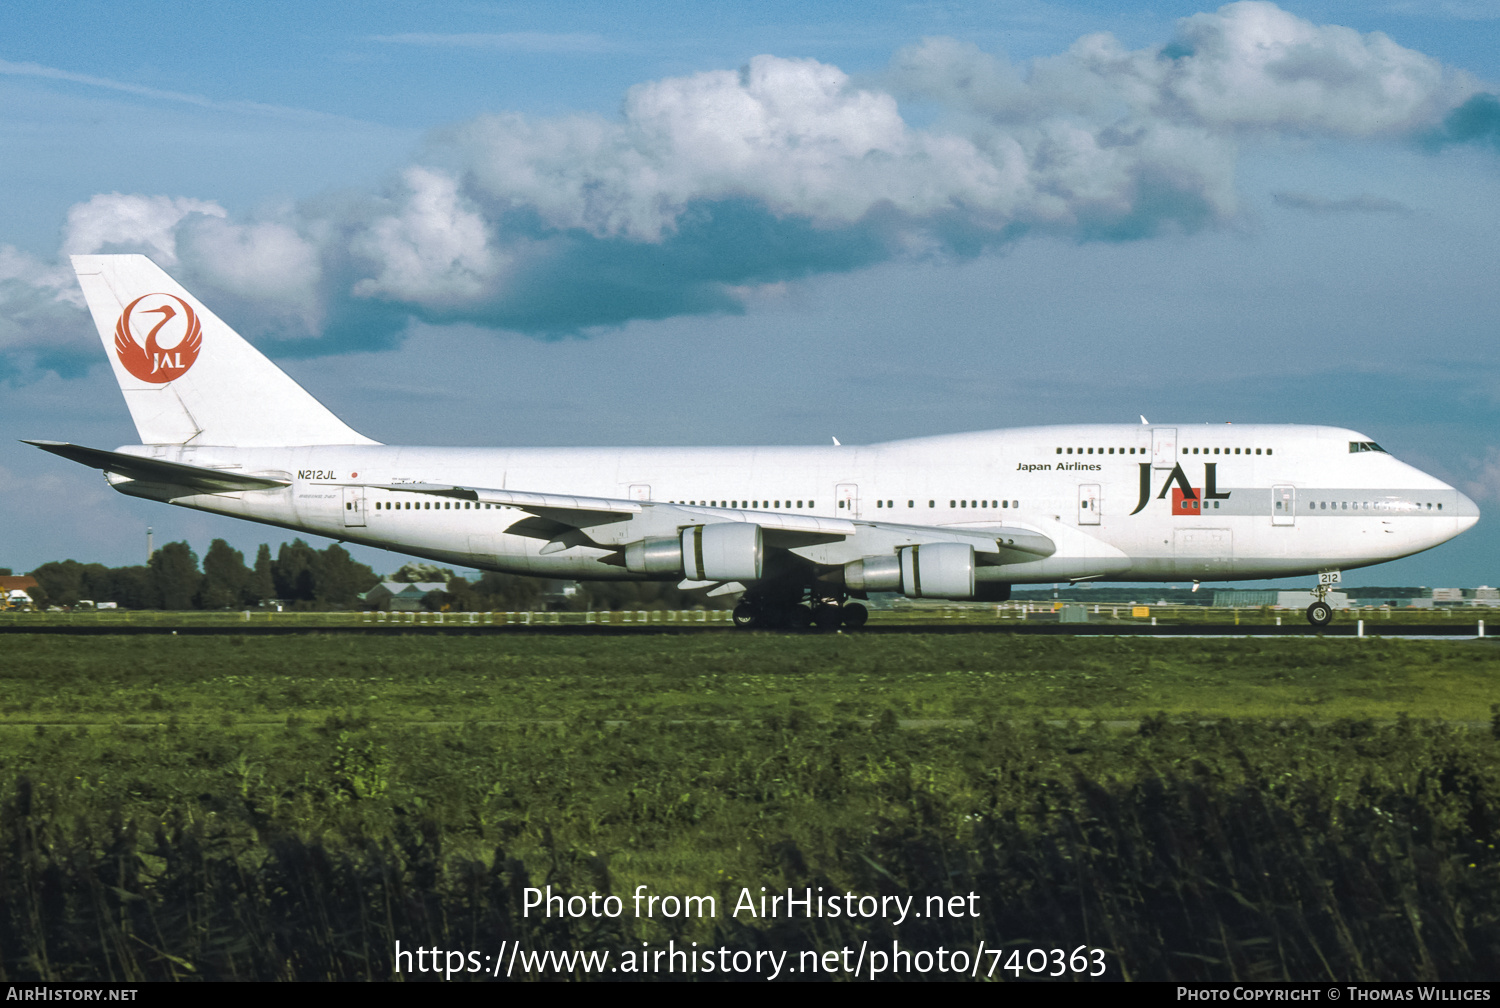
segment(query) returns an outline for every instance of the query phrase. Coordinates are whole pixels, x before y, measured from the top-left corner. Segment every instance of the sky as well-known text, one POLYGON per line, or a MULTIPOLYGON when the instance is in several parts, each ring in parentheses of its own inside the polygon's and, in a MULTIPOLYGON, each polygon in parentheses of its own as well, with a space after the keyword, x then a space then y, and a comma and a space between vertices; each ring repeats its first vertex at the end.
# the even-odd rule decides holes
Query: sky
MULTIPOLYGON (((1320 423, 1351 427, 1500 512, 1500 284, 1500 0, 1367 3, 857 3, 272 3, 223 5, 61 2, 5 12, 0 48, 0 418, 13 435, 111 448, 137 440, 66 260, 68 253, 146 252, 359 431, 386 443, 509 445, 843 444, 1042 423, 1320 423)), ((122 497, 94 473, 13 441, 0 446, 0 565, 20 572, 63 557, 112 565, 143 562, 146 526, 203 554, 214 537, 247 551, 286 532, 122 497)), ((1464 586, 1500 583, 1500 525, 1487 515, 1473 531, 1429 553, 1350 575, 1349 584, 1464 586)), ((360 548, 357 557, 388 573, 404 558, 360 548)))

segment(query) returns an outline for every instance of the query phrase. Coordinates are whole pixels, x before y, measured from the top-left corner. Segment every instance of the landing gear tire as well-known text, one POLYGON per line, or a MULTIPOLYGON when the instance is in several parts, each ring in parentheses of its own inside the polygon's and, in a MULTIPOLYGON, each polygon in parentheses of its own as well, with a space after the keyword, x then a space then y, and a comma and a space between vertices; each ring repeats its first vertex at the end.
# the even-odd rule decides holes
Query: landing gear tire
POLYGON ((812 622, 820 629, 835 629, 843 623, 843 613, 840 607, 836 605, 820 605, 812 612, 812 622))
POLYGON ((745 629, 751 629, 763 625, 763 618, 758 608, 745 603, 741 603, 734 608, 732 615, 732 621, 735 627, 745 629))
POLYGON ((848 602, 842 608, 842 619, 843 625, 852 629, 864 626, 868 619, 868 608, 859 602, 848 602))
POLYGON ((1318 601, 1310 605, 1306 611, 1306 617, 1309 623, 1316 627, 1328 626, 1333 617, 1333 610, 1326 602, 1318 601))

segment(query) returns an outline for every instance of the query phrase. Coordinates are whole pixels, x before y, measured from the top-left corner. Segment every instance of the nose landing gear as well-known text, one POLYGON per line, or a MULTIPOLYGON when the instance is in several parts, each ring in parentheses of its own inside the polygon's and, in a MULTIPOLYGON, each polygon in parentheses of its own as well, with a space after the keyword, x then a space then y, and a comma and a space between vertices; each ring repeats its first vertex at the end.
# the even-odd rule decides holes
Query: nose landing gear
POLYGON ((1316 600, 1305 610, 1307 620, 1312 626, 1321 628, 1328 625, 1333 618, 1334 610, 1326 600, 1331 587, 1340 582, 1341 576, 1339 571, 1324 571, 1319 573, 1319 582, 1313 591, 1316 600))

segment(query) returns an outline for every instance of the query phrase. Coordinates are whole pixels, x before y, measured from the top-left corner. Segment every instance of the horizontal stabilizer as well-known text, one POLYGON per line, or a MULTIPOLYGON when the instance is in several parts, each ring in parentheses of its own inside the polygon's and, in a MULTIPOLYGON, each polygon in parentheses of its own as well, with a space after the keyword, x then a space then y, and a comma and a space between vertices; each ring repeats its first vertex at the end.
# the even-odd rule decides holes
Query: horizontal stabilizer
POLYGON ((36 440, 27 440, 23 442, 84 465, 135 480, 173 485, 208 493, 272 489, 288 486, 289 481, 185 464, 90 448, 67 443, 36 440))

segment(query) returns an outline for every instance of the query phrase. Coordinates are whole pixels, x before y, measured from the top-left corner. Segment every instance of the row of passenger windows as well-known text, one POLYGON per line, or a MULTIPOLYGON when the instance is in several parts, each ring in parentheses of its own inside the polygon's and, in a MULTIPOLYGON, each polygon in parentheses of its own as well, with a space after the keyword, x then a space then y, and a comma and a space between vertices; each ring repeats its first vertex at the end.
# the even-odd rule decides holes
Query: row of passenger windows
MULTIPOLYGON (((1195 454, 1272 455, 1274 449, 1248 448, 1209 448, 1185 447, 1180 450, 1183 455, 1195 454)), ((1148 454, 1147 448, 1086 448, 1058 447, 1055 454, 1118 454, 1123 455, 1148 454)), ((1359 450, 1380 450, 1376 448, 1359 450)), ((1351 442, 1351 451, 1355 450, 1351 442)))
MULTIPOLYGON (((409 502, 375 502, 374 506, 376 510, 487 509, 502 507, 488 503, 460 502, 409 502)), ((742 506, 753 509, 762 507, 781 508, 783 500, 713 501, 672 501, 676 503, 697 506, 738 508, 742 506)), ((1019 508, 1019 500, 950 500, 949 508, 1019 508)), ((810 499, 793 501, 789 499, 784 502, 786 507, 805 508, 816 508, 815 501, 810 499)), ((874 505, 878 508, 893 508, 897 506, 895 500, 877 500, 874 505)), ((915 500, 908 500, 906 506, 913 509, 917 506, 915 500)), ((354 502, 346 502, 346 510, 355 510, 354 502)), ((838 504, 839 509, 846 508, 849 502, 841 500, 838 504)), ((928 508, 935 508, 938 503, 934 500, 928 500, 928 508)))
POLYGON ((795 500, 788 499, 784 501, 780 500, 691 500, 687 501, 675 500, 670 503, 698 506, 737 508, 743 507, 753 509, 766 508, 779 509, 783 507, 800 509, 807 508, 816 508, 815 501, 811 500, 795 500))
MULTIPOLYGON (((954 509, 959 508, 1019 508, 1019 500, 950 500, 949 507, 954 509)), ((876 508, 894 508, 898 506, 894 500, 878 500, 874 503, 876 508)), ((906 506, 913 509, 917 506, 915 500, 908 500, 906 506)), ((937 501, 929 499, 927 506, 934 509, 937 505, 937 501)), ((840 501, 839 508, 845 507, 846 502, 840 501)))
POLYGON ((1399 511, 1443 511, 1443 503, 1396 501, 1359 502, 1339 501, 1309 501, 1307 510, 1356 510, 1399 511))

